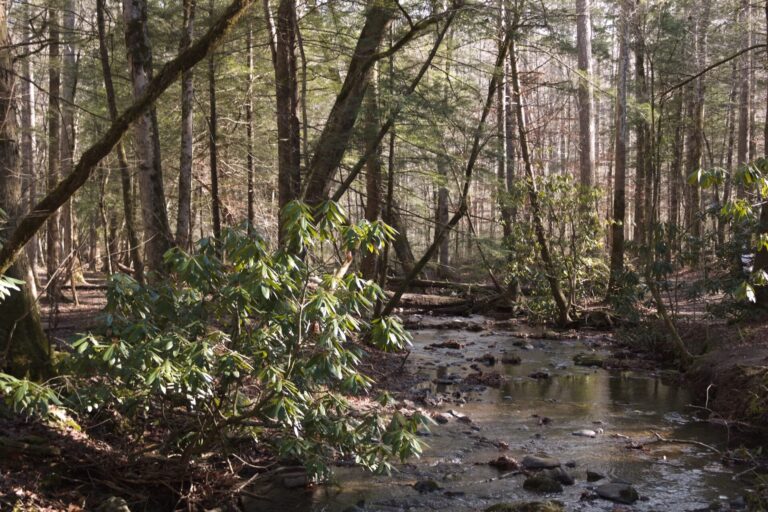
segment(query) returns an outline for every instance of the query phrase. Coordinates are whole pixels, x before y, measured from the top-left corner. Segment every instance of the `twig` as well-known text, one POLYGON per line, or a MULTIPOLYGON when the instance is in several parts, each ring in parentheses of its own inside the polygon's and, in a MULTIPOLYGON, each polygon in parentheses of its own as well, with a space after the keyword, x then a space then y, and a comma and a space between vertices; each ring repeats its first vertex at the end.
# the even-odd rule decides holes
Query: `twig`
POLYGON ((722 452, 716 448, 712 446, 702 442, 691 440, 676 439, 670 438, 665 438, 656 432, 652 432, 656 438, 656 440, 646 444, 656 443, 657 442, 675 444, 688 444, 704 448, 713 452, 719 455, 722 455, 722 452))

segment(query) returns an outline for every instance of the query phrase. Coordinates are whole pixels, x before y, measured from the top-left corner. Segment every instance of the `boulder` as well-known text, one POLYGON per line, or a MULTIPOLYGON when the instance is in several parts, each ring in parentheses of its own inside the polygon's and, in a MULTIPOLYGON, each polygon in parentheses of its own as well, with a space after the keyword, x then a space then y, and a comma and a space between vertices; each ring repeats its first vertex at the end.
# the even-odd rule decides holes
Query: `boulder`
POLYGON ((603 358, 596 354, 586 353, 577 353, 573 358, 574 364, 579 366, 594 367, 604 367, 604 362, 603 358))
POLYGON ((561 466, 560 461, 554 458, 546 456, 536 456, 528 455, 523 458, 522 463, 523 468, 530 470, 551 469, 556 468, 561 466))
POLYGON ((527 478, 524 482, 523 487, 526 490, 541 493, 559 493, 563 492, 563 486, 557 481, 544 474, 537 474, 527 478))
POLYGON ((604 499, 623 504, 631 505, 639 499, 639 495, 636 489, 629 484, 615 482, 611 482, 597 487, 596 491, 599 497, 604 499))

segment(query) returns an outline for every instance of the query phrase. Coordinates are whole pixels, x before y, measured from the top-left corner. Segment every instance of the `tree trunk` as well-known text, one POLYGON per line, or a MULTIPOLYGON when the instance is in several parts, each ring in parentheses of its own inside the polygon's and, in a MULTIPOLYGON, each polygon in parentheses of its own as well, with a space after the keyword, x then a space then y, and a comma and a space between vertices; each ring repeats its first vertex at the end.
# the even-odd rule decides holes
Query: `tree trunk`
MULTIPOLYGON (((211 188, 211 204, 213 231, 214 239, 221 240, 222 229, 221 222, 221 214, 218 175, 218 123, 216 93, 215 60, 215 51, 210 51, 208 59, 209 109, 210 107, 209 130, 210 174, 211 188)), ((213 17, 214 5, 214 0, 210 0, 209 5, 211 18, 213 17)))
MULTIPOLYGON (((75 7, 75 0, 66 0, 63 7, 63 43, 62 47, 61 122, 61 134, 59 151, 62 176, 67 176, 72 172, 76 137, 75 108, 75 99, 78 77, 78 63, 76 58, 75 7)), ((70 200, 63 207, 63 218, 64 250, 63 254, 67 262, 67 272, 74 301, 78 303, 76 287, 77 281, 82 281, 82 274, 75 236, 75 214, 70 200)))
MULTIPOLYGON (((762 204, 758 226, 757 239, 760 241, 768 236, 768 205, 762 204)), ((761 244, 755 258, 755 270, 759 272, 768 272, 768 248, 761 244)), ((762 306, 768 305, 768 286, 758 287, 757 298, 758 303, 762 306)), ((768 155, 768 117, 766 117, 763 131, 764 137, 764 152, 768 155)), ((764 11, 766 23, 768 23, 768 0, 766 0, 764 11)), ((768 97, 766 100, 766 113, 768 116, 768 97)), ((768 33, 766 36, 766 43, 768 43, 768 33)))
POLYGON ((669 223, 677 229, 680 223, 680 197, 681 187, 685 181, 682 176, 683 162, 684 132, 683 105, 684 101, 682 92, 675 98, 675 113, 672 121, 674 124, 674 132, 672 149, 673 153, 670 169, 670 176, 669 223))
POLYGON ((513 39, 510 45, 510 67, 512 86, 516 108, 518 133, 521 155, 525 171, 526 186, 528 193, 531 215, 540 256, 545 268, 547 278, 558 313, 557 323, 562 326, 571 323, 570 307, 560 285, 553 263, 542 219, 537 187, 534 174, 532 159, 529 148, 526 121, 517 63, 516 43, 513 39))
MULTIPOLYGON (((191 205, 194 126, 193 112, 194 90, 194 72, 190 69, 182 74, 181 85, 181 138, 177 217, 176 232, 176 243, 183 249, 188 251, 191 247, 192 238, 191 227, 191 205)), ((180 52, 187 50, 191 44, 194 34, 194 26, 196 6, 196 0, 183 0, 183 16, 184 28, 182 32, 180 44, 180 52)))
MULTIPOLYGON (((647 192, 645 184, 649 173, 649 164, 652 160, 651 145, 651 136, 648 123, 641 110, 635 117, 636 143, 636 160, 634 210, 634 240, 640 244, 644 243, 644 238, 647 231, 646 226, 646 196, 647 192)), ((635 21, 634 25, 635 35, 634 51, 635 55, 635 98, 638 105, 645 105, 648 101, 648 89, 645 70, 645 41, 643 8, 638 0, 635 6, 635 21)))
POLYGON ((371 2, 367 9, 364 25, 359 37, 342 86, 315 147, 315 152, 310 163, 304 198, 309 204, 317 204, 327 197, 332 183, 332 179, 344 154, 364 96, 374 62, 374 56, 387 32, 387 28, 397 12, 396 5, 390 1, 371 2))
MULTIPOLYGON (((299 197, 301 181, 300 158, 300 126, 298 118, 298 90, 296 50, 296 0, 280 0, 274 29, 270 28, 272 56, 275 76, 278 144, 278 202, 280 210, 288 203, 299 197)), ((271 28, 271 14, 269 9, 268 0, 264 0, 265 15, 271 28)), ((281 218, 279 229, 279 241, 283 243, 284 235, 281 218)))
MULTIPOLYGON (((377 147, 366 162, 366 190, 365 219, 370 222, 378 221, 381 213, 381 150, 377 147)), ((370 79, 364 102, 364 124, 363 128, 366 150, 372 145, 378 146, 377 135, 380 128, 381 120, 378 89, 378 71, 376 68, 370 79)), ((362 275, 366 279, 375 279, 377 272, 377 255, 364 249, 361 264, 362 275)))
MULTIPOLYGON (((737 138, 737 155, 736 159, 737 169, 749 163, 749 151, 751 108, 750 101, 750 82, 751 52, 745 52, 739 60, 739 118, 737 138)), ((750 41, 750 9, 749 0, 742 0, 739 18, 739 25, 742 32, 742 47, 746 48, 750 41)), ((736 195, 740 198, 744 198, 744 190, 743 183, 739 182, 736 195)))
MULTIPOLYGON (((704 140, 704 109, 705 93, 704 78, 700 77, 695 80, 691 92, 689 112, 690 112, 689 129, 686 146, 687 150, 686 161, 686 176, 690 176, 701 169, 704 140)), ((696 6, 699 13, 695 18, 694 39, 694 61, 697 69, 702 69, 706 63, 707 41, 707 30, 709 21, 710 1, 705 0, 702 5, 696 6)), ((695 237, 701 236, 701 188, 698 183, 686 185, 688 192, 688 200, 687 224, 691 234, 695 237)))
POLYGON ((619 56, 617 84, 615 133, 614 160, 614 191, 613 214, 611 221, 610 277, 609 290, 616 290, 624 271, 624 229, 626 209, 626 172, 628 131, 627 126, 627 79, 629 64, 629 36, 630 0, 621 0, 621 7, 619 35, 619 56))
POLYGON ((253 233, 255 217, 254 153, 253 140, 253 102, 252 98, 253 94, 254 69, 253 50, 253 27, 250 23, 247 31, 248 71, 248 85, 246 103, 246 133, 247 155, 247 220, 249 233, 253 233))
MULTIPOLYGON (((116 151, 121 181, 122 201, 130 253, 134 271, 134 276, 139 282, 143 282, 144 267, 140 241, 136 230, 134 214, 132 177, 123 145, 118 141, 116 145, 116 151)), ((100 58, 110 118, 113 123, 118 119, 116 95, 113 82, 106 37, 105 14, 105 0, 97 0, 96 7, 100 58)))
MULTIPOLYGON (((34 124, 35 110, 33 106, 33 88, 32 71, 30 62, 31 55, 21 59, 21 80, 18 85, 21 90, 21 111, 20 115, 21 127, 21 159, 22 189, 25 193, 25 213, 31 210, 37 198, 37 181, 34 160, 35 138, 34 124)), ((38 259, 38 241, 36 236, 27 246, 27 254, 29 265, 34 270, 38 259)), ((20 23, 22 32, 21 37, 24 42, 30 41, 30 34, 27 21, 29 17, 29 5, 24 7, 24 20, 20 23)), ((30 283, 33 296, 37 296, 36 284, 34 280, 30 283)))
MULTIPOLYGON (((166 251, 171 248, 173 241, 168 220, 163 181, 156 110, 152 107, 134 122, 134 136, 138 160, 138 169, 142 216, 144 226, 146 265, 150 271, 163 272, 163 257, 166 251)), ((147 25, 147 0, 123 0, 123 12, 126 30, 125 37, 134 97, 136 101, 144 95, 153 76, 152 54, 147 25)))
POLYGON ((584 187, 593 187, 594 173, 595 136, 593 115, 592 60, 592 52, 591 41, 592 37, 591 20, 591 0, 576 0, 577 18, 577 41, 579 78, 578 95, 580 184, 584 187))
MULTIPOLYGON (((49 71, 47 120, 48 126, 47 134, 48 138, 47 153, 48 164, 47 175, 47 189, 49 193, 54 189, 59 179, 60 171, 59 149, 60 123, 59 97, 60 93, 60 24, 57 9, 48 8, 49 46, 49 71)), ((48 283, 46 291, 48 297, 53 301, 60 299, 60 286, 61 280, 57 271, 61 260, 60 233, 60 216, 58 211, 52 213, 49 219, 47 228, 46 267, 48 283)))
MULTIPOLYGON (((19 291, 12 291, 9 297, 0 300, 0 370, 20 377, 27 376, 37 379, 47 378, 52 372, 50 357, 50 347, 43 331, 36 301, 31 292, 27 256, 21 251, 14 264, 4 272, 4 276, 24 281, 19 291)), ((8 34, 7 11, 8 2, 0 2, 0 208, 9 216, 6 224, 0 223, 0 238, 5 239, 7 233, 13 229, 22 213, 22 206, 19 201, 22 181, 18 164, 19 146, 15 115, 15 79, 11 41, 8 34)))

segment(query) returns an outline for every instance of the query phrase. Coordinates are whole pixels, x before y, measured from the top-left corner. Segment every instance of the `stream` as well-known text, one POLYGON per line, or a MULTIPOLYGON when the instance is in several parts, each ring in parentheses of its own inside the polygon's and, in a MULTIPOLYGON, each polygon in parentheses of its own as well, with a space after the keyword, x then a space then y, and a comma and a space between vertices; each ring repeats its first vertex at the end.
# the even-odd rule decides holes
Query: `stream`
MULTIPOLYGON (((744 488, 732 479, 737 470, 721 464, 719 456, 703 447, 689 444, 650 443, 656 433, 671 439, 694 440, 723 449, 728 435, 724 426, 696 420, 687 389, 653 374, 614 371, 573 365, 573 357, 581 352, 604 356, 608 351, 596 339, 546 340, 518 337, 514 332, 431 329, 428 322, 448 322, 451 320, 424 318, 427 328, 413 332, 413 350, 407 361, 411 372, 429 377, 413 391, 415 406, 430 412, 442 412, 444 424, 433 425, 421 438, 428 444, 421 458, 397 465, 397 471, 389 477, 368 474, 354 467, 335 467, 335 482, 310 489, 275 490, 266 497, 268 501, 256 500, 246 508, 253 512, 262 510, 335 512, 349 510, 394 511, 425 510, 458 511, 482 510, 495 503, 557 499, 569 510, 586 511, 688 511, 705 509, 717 501, 724 509, 737 508, 744 488), (543 494, 524 490, 525 475, 512 471, 501 471, 486 464, 503 455, 520 461, 528 455, 555 457, 576 480, 561 493, 543 494), (614 480, 629 483, 638 491, 641 499, 628 506, 601 499, 581 500, 583 494, 591 494, 598 485, 614 480), (507 378, 501 388, 448 384, 475 372, 471 365, 486 373, 498 372, 507 378), (420 493, 414 487, 415 482, 435 482, 441 489, 420 493), (605 475, 605 479, 590 484, 586 478, 587 470, 605 475), (429 347, 450 340, 459 342, 461 349, 429 347), (493 365, 473 361, 487 353, 497 357, 493 365), (519 355, 521 364, 502 364, 502 356, 519 355), (597 432, 594 438, 573 435, 584 428, 597 432), (642 449, 628 449, 630 441, 644 445, 642 449), (431 408, 418 401, 419 396, 424 402, 440 404, 431 408)), ((485 319, 474 317, 469 322, 481 323, 485 319)))

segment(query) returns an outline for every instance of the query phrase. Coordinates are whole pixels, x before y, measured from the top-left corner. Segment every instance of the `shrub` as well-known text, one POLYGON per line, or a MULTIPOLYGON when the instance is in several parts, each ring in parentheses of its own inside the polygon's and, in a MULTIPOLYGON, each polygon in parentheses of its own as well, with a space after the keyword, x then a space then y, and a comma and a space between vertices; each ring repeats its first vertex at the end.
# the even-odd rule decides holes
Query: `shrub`
POLYGON ((296 201, 283 210, 288 250, 271 251, 263 240, 243 228, 226 230, 221 240, 201 239, 192 255, 176 248, 166 253, 167 275, 146 286, 121 273, 110 278, 106 325, 104 333, 89 335, 75 342, 73 363, 80 377, 91 377, 91 384, 76 395, 79 406, 89 410, 111 408, 135 422, 143 418, 168 432, 164 450, 183 454, 186 461, 232 435, 249 435, 257 442, 269 442, 280 455, 301 460, 316 474, 326 473, 328 461, 344 457, 372 470, 388 470, 390 455, 404 458, 421 452, 415 431, 427 420, 424 416, 383 415, 375 408, 369 412, 353 411, 344 395, 369 391, 373 382, 357 370, 363 351, 357 340, 363 334, 380 349, 399 349, 409 343, 408 335, 396 318, 369 319, 374 303, 384 297, 380 287, 347 270, 356 251, 381 251, 394 232, 381 222, 349 224, 338 205, 328 202, 314 211, 296 201), (326 261, 323 252, 334 255, 326 261))

